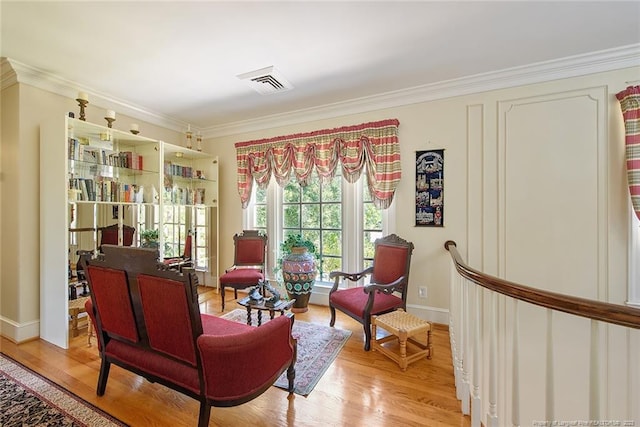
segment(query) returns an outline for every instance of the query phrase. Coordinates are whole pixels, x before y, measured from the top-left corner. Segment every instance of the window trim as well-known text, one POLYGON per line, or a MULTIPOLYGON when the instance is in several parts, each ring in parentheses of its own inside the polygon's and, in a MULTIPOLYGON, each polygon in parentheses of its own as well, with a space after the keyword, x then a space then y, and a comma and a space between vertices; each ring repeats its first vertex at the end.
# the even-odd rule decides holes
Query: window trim
MULTIPOLYGON (((344 236, 363 236, 362 218, 363 212, 363 203, 354 201, 362 201, 363 192, 367 190, 364 175, 353 185, 342 179, 342 198, 343 244, 342 263, 344 271, 358 272, 363 270, 363 245, 362 238, 355 239, 344 236)), ((281 209, 283 197, 283 189, 272 178, 267 188, 267 225, 266 230, 268 238, 267 249, 267 280, 274 280, 273 268, 277 261, 278 251, 281 241, 279 237, 282 233, 282 214, 281 209)), ((383 236, 395 233, 396 204, 395 199, 388 208, 381 211, 383 236)), ((255 195, 256 187, 254 185, 247 209, 243 209, 243 229, 252 229, 255 222, 255 195)), ((316 285, 319 294, 327 294, 333 283, 324 281, 316 281, 316 285)))

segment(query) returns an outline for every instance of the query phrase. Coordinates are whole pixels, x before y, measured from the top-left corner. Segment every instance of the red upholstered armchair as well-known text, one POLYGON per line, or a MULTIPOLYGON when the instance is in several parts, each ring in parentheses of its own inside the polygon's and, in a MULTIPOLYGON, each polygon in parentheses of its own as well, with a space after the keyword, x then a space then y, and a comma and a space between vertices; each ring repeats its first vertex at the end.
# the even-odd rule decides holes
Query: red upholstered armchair
POLYGON ((371 316, 386 313, 399 308, 406 309, 407 290, 411 258, 414 247, 413 243, 407 241, 394 234, 375 240, 375 248, 373 266, 358 273, 347 273, 336 271, 330 273, 330 278, 334 278, 334 284, 329 294, 329 305, 331 314, 330 327, 335 325, 336 308, 363 324, 365 336, 364 348, 367 352, 370 348, 371 336, 371 316), (341 279, 356 282, 368 275, 372 276, 368 285, 342 289, 338 289, 341 279))
POLYGON ((255 286, 259 283, 264 280, 265 264, 267 240, 267 236, 256 230, 244 230, 242 233, 234 235, 234 265, 226 270, 225 272, 219 279, 221 289, 222 311, 225 309, 225 288, 229 287, 234 289, 234 296, 237 300, 237 290, 255 286))
POLYGON ((101 364, 96 393, 101 397, 105 392, 111 363, 196 399, 200 402, 198 426, 208 426, 211 406, 227 407, 239 405, 257 397, 269 388, 286 369, 289 382, 289 392, 293 391, 295 352, 296 344, 291 335, 293 316, 279 316, 259 328, 200 313, 193 270, 184 269, 182 273, 159 264, 157 250, 105 245, 104 254, 95 259, 88 260, 87 272, 93 296, 84 305, 96 328, 101 364))

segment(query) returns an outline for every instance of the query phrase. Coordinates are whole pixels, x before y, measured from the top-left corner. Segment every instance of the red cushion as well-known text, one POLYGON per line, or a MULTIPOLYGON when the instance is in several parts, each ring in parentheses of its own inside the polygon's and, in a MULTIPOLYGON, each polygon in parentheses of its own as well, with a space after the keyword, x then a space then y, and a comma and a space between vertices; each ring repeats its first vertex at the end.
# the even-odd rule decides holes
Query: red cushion
MULTIPOLYGON (((343 308, 347 311, 362 318, 364 317, 364 309, 369 295, 364 292, 363 286, 336 291, 330 295, 330 303, 337 307, 343 308)), ((402 307, 402 299, 394 295, 388 295, 380 292, 376 292, 373 307, 370 314, 374 315, 383 312, 391 310, 395 308, 402 307)))
POLYGON ((196 360, 195 345, 188 304, 186 296, 185 286, 183 282, 141 274, 137 278, 141 296, 142 308, 150 346, 155 349, 196 366, 196 360))
POLYGON ((247 239, 245 238, 236 240, 236 257, 235 261, 237 264, 252 265, 259 265, 263 264, 264 260, 265 248, 263 239, 247 239))
POLYGON ((239 268, 230 271, 222 275, 219 280, 221 284, 257 284, 259 281, 264 280, 264 276, 262 272, 258 269, 250 268, 239 268))
POLYGON ((198 345, 201 355, 205 379, 206 394, 209 398, 222 401, 231 401, 245 398, 257 392, 266 384, 272 384, 293 358, 293 348, 290 341, 291 319, 286 316, 277 316, 274 320, 257 327, 250 327, 241 333, 218 336, 213 336, 205 333, 198 338, 198 345))
POLYGON ((127 277, 125 271, 89 265, 87 270, 89 277, 93 303, 95 304, 101 323, 103 331, 120 336, 133 342, 137 342, 139 338, 129 293, 127 277))
POLYGON ((219 336, 237 334, 252 330, 254 327, 249 325, 206 314, 201 314, 201 317, 204 335, 219 336))
POLYGON ((140 369, 151 374, 186 388, 197 394, 200 394, 200 387, 198 373, 197 369, 188 365, 169 358, 161 354, 119 341, 111 340, 106 346, 106 355, 117 359, 136 368, 140 369))
POLYGON ((381 244, 376 245, 374 267, 372 275, 372 282, 383 284, 391 283, 405 274, 409 252, 408 248, 381 244))

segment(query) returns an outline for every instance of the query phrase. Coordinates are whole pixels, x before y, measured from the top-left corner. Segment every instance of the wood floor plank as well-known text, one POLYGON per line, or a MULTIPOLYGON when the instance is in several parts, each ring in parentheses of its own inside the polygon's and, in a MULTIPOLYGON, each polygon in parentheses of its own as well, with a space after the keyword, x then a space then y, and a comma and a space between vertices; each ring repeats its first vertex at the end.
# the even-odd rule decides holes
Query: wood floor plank
MULTIPOLYGON (((422 359, 410 364, 406 372, 402 372, 395 363, 379 352, 363 350, 363 331, 361 325, 344 315, 338 313, 335 327, 351 330, 352 334, 345 346, 311 393, 307 397, 296 395, 289 396, 284 390, 273 387, 253 401, 235 408, 212 408, 210 426, 395 426, 470 426, 470 418, 460 413, 460 404, 456 398, 447 326, 437 325, 433 332, 434 355, 431 360, 422 359)), ((71 339, 70 347, 67 351, 43 341, 35 340, 17 345, 4 338, 0 342, 1 351, 132 426, 167 426, 176 427, 196 425, 199 405, 196 401, 160 385, 150 383, 142 378, 113 365, 105 395, 99 398, 95 393, 100 363, 94 338, 92 347, 87 347, 85 335, 81 335, 71 339)), ((311 305, 309 312, 296 314, 296 320, 300 320, 328 325, 330 316, 328 307, 311 305)), ((210 291, 201 301, 201 311, 220 316, 220 295, 210 291)), ((237 308, 232 295, 226 303, 226 312, 237 308)))

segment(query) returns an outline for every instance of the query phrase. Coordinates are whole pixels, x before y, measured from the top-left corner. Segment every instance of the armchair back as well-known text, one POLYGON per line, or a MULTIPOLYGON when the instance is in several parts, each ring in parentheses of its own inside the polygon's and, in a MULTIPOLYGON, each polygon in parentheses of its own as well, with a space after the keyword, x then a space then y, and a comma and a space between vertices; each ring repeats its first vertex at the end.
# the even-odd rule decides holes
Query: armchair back
POLYGON ((104 245, 102 254, 98 258, 86 260, 86 269, 92 296, 84 305, 95 326, 99 345, 101 365, 97 388, 98 397, 105 393, 111 363, 196 399, 200 402, 199 426, 208 426, 211 406, 235 406, 256 398, 270 387, 286 369, 289 380, 289 391, 293 392, 295 353, 295 340, 291 337, 292 317, 280 316, 259 328, 200 313, 197 292, 197 277, 192 269, 171 269, 159 261, 157 249, 137 248, 109 245, 104 245), (261 361, 256 372, 246 369, 257 356, 261 361))

